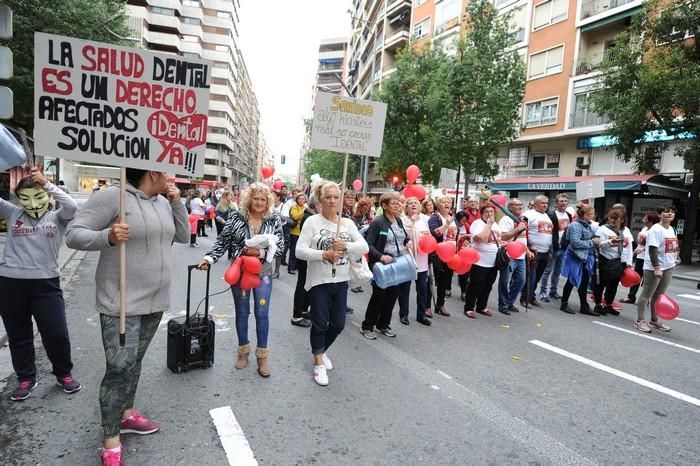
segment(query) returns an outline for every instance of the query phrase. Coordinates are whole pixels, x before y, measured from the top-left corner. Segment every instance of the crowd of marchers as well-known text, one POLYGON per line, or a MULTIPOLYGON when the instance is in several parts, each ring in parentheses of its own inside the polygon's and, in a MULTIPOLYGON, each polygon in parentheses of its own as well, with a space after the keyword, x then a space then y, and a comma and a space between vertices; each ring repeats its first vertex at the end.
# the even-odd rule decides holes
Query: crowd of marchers
POLYGON ((190 192, 182 199, 178 188, 168 185, 166 173, 128 168, 126 172, 126 216, 119 218, 119 184, 95 192, 79 210, 70 195, 52 184, 35 168, 15 189, 19 206, 0 199, 0 217, 7 219, 8 235, 0 266, 0 309, 18 382, 10 399, 25 401, 37 385, 33 325, 35 320, 57 384, 70 395, 82 388, 72 374, 71 347, 59 277, 58 252, 64 239, 69 248, 100 252, 95 276, 96 297, 106 368, 99 392, 104 441, 101 457, 104 465, 123 464, 122 434, 154 434, 161 426, 133 408, 143 358, 165 312, 169 310, 173 242, 198 246, 197 237, 217 235, 197 266, 203 271, 224 257, 231 262, 244 257, 261 263, 253 288, 237 283, 231 285, 237 337, 236 369, 246 369, 253 347, 247 330, 251 308, 255 318, 255 357, 260 377, 272 375, 269 333, 272 289, 283 265, 297 280, 291 312, 291 325, 309 329, 312 378, 319 386, 329 385, 328 371, 334 368, 327 351, 345 328, 348 292, 371 292, 360 331, 367 340, 398 336, 392 324, 397 301, 399 323, 409 325, 411 287, 415 285, 415 321, 429 327, 435 315, 451 317, 446 300, 451 296, 454 265, 423 244, 449 242, 457 253, 466 248, 477 258, 469 269, 457 272, 464 317, 494 316, 488 302, 498 302, 495 311, 507 315, 559 299, 561 312, 619 316, 621 307, 615 300, 621 278, 631 267, 641 276, 641 285, 632 286, 623 303, 636 304, 637 317, 634 327, 641 332, 671 331, 655 312, 656 299, 668 288, 678 259, 679 243, 672 225, 676 213, 673 206, 649 212, 643 218, 644 226, 635 239, 627 225, 628 214, 624 205, 616 203, 598 217, 592 206, 581 202, 572 208, 565 193, 557 196, 551 209, 547 196, 537 196, 526 208, 518 198, 507 199, 504 206, 487 196, 466 198, 456 207, 451 197, 404 198, 400 192, 386 192, 376 201, 328 181, 318 181, 305 191, 283 187, 278 192, 259 182, 238 191, 190 192), (126 249, 126 342, 120 342, 120 244, 126 249), (509 243, 519 243, 516 256, 503 257, 509 243), (577 289, 578 307, 570 302, 572 290, 577 289), (497 288, 497 300, 490 300, 494 284, 497 288), (559 279, 565 280, 560 296, 559 279), (392 283, 381 277, 392 275, 392 283))

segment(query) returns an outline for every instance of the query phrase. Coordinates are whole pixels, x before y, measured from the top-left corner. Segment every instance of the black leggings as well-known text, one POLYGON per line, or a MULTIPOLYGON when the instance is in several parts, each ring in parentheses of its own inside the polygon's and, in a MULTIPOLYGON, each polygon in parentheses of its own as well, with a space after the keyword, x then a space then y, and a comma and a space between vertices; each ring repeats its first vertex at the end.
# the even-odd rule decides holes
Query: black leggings
MULTIPOLYGON (((587 307, 587 295, 588 285, 590 278, 588 271, 584 265, 582 272, 581 282, 578 288, 578 294, 581 308, 587 307)), ((563 290, 562 303, 568 303, 568 301, 574 286, 568 278, 563 290)))
POLYGON ((473 265, 470 271, 469 282, 464 307, 465 311, 470 310, 482 311, 487 307, 488 299, 494 283, 497 277, 498 271, 495 267, 485 267, 473 265))
POLYGON ((608 269, 605 264, 612 261, 602 256, 599 257, 600 263, 600 277, 599 282, 593 285, 594 296, 596 305, 602 305, 603 292, 604 294, 605 301, 608 306, 611 305, 617 293, 620 277, 614 274, 607 272, 608 269))

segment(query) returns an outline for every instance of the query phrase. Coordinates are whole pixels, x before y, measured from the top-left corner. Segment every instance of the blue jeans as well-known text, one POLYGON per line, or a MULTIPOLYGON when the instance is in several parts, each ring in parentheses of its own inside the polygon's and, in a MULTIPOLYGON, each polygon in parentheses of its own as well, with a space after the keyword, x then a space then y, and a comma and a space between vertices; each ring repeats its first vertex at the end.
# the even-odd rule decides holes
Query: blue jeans
POLYGON ((558 294, 558 284, 560 277, 564 257, 566 250, 561 248, 553 255, 553 259, 549 261, 541 278, 539 296, 553 296, 558 294), (547 295, 547 288, 549 282, 549 292, 547 295))
POLYGON ((498 291, 499 296, 498 303, 499 309, 507 309, 515 303, 518 295, 525 286, 526 272, 526 260, 524 259, 512 259, 506 269, 500 272, 499 278, 498 291))
POLYGON ((248 336, 248 320, 250 313, 250 299, 251 293, 254 297, 254 309, 256 324, 257 348, 267 348, 269 328, 269 314, 270 298, 272 290, 272 280, 270 275, 266 275, 261 278, 260 285, 256 288, 251 290, 245 291, 238 286, 232 286, 231 289, 233 295, 235 308, 235 321, 237 334, 240 347, 250 343, 248 336))
POLYGON ((344 328, 346 320, 346 313, 348 282, 340 282, 338 283, 327 283, 314 286, 308 291, 311 309, 311 325, 310 340, 313 355, 324 354, 344 328))

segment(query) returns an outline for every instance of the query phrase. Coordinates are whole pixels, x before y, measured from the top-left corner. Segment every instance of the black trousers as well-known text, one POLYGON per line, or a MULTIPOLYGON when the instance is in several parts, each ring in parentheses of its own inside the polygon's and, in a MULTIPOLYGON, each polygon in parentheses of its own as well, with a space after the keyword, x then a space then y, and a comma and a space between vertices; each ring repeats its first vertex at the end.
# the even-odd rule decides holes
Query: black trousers
POLYGON ((434 270, 437 292, 436 307, 444 306, 445 303, 446 291, 451 288, 452 283, 453 271, 443 262, 438 259, 435 259, 434 270))
POLYGON ((206 234, 205 226, 206 226, 205 220, 204 218, 200 218, 197 222, 197 231, 199 236, 205 236, 206 234))
POLYGON ((293 318, 300 318, 308 311, 310 304, 310 299, 308 294, 304 287, 305 285, 307 273, 307 262, 303 260, 298 259, 296 260, 297 268, 297 281, 293 299, 293 318))
POLYGON ((385 329, 390 327, 393 309, 397 300, 399 292, 399 285, 394 286, 384 289, 380 288, 374 283, 372 283, 373 292, 369 301, 362 326, 362 330, 374 330, 375 326, 379 329, 385 329))
POLYGON ((530 279, 528 286, 523 288, 521 295, 521 300, 531 301, 535 299, 535 291, 540 280, 545 270, 550 259, 549 257, 549 253, 542 253, 538 252, 529 264, 531 268, 526 271, 530 279))
POLYGON ((47 279, 19 279, 0 277, 0 314, 7 332, 13 367, 19 380, 35 379, 36 375, 33 323, 31 318, 35 321, 48 357, 53 367, 52 373, 60 377, 69 375, 73 367, 71 359, 71 351, 65 313, 65 306, 59 277, 47 279))
MULTIPOLYGON (((582 273, 581 283, 578 289, 578 294, 580 305, 582 309, 588 306, 587 300, 587 296, 588 286, 590 278, 588 271, 584 266, 582 273)), ((574 286, 568 279, 566 283, 563 290, 562 303, 568 303, 570 296, 574 286)))
MULTIPOLYGON (((643 277, 643 270, 644 260, 639 258, 635 260, 634 270, 638 273, 640 277, 643 277)), ((632 287, 631 287, 629 291, 628 298, 633 301, 636 301, 636 295, 640 287, 641 283, 632 287)))
POLYGON ((458 276, 458 282, 462 293, 466 293, 467 291, 469 280, 469 272, 467 272, 467 273, 459 275, 458 276))
POLYGON ((593 292, 596 305, 601 305, 604 292, 605 302, 609 305, 611 305, 617 293, 620 277, 609 273, 608 270, 607 263, 612 261, 602 256, 599 256, 600 266, 599 264, 600 276, 599 283, 594 284, 593 288, 593 292))
POLYGON ((477 265, 473 265, 470 271, 469 282, 464 307, 465 310, 473 310, 482 311, 487 307, 488 299, 494 283, 497 277, 498 271, 495 267, 484 267, 477 265))

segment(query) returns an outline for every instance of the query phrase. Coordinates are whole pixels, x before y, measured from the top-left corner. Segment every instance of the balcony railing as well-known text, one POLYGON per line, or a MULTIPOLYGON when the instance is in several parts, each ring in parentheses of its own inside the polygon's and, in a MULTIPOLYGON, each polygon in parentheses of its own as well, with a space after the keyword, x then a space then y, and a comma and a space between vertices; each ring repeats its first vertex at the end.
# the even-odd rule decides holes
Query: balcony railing
POLYGON ((559 168, 553 169, 533 169, 515 170, 515 176, 520 177, 559 177, 559 168))
POLYGON ((575 112, 570 115, 570 121, 569 128, 579 128, 591 126, 603 125, 609 122, 608 118, 597 114, 591 110, 583 110, 585 111, 575 112))
POLYGON ((632 2, 636 0, 590 0, 583 3, 581 11, 581 20, 583 20, 632 2))
POLYGON ((614 49, 609 49, 607 51, 582 57, 577 60, 573 63, 572 75, 575 76, 590 73, 598 70, 601 64, 605 61, 611 58, 614 49))
POLYGON ((433 36, 436 36, 456 26, 460 23, 460 19, 459 17, 455 17, 438 25, 436 25, 433 36))

